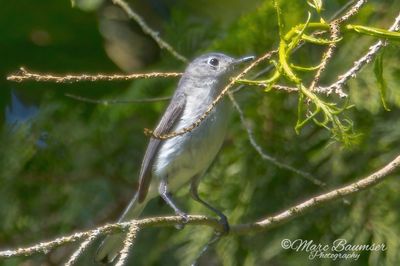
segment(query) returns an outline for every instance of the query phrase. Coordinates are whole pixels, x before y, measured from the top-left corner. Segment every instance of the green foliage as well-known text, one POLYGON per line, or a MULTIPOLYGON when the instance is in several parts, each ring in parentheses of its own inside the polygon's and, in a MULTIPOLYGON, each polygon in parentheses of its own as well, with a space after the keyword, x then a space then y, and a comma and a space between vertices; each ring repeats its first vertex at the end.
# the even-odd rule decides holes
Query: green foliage
POLYGON ((322 0, 310 0, 312 1, 307 1, 310 6, 314 8, 317 12, 319 14, 321 13, 323 4, 322 0))
POLYGON ((383 53, 381 53, 376 59, 374 65, 374 71, 377 81, 379 87, 379 91, 381 96, 382 104, 385 109, 385 110, 390 111, 390 110, 387 105, 386 100, 385 101, 387 90, 387 86, 386 82, 383 77, 383 53))
POLYGON ((346 29, 349 30, 353 30, 358 33, 364 34, 380 38, 391 39, 389 40, 399 41, 400 39, 400 33, 396 32, 394 32, 383 29, 372 27, 365 26, 361 25, 354 25, 348 24, 350 25, 346 25, 346 29))
MULTIPOLYGON (((311 196, 352 181, 379 168, 398 154, 400 143, 400 74, 398 42, 392 42, 385 50, 385 60, 378 58, 374 66, 369 64, 344 89, 350 95, 347 102, 332 96, 327 97, 310 91, 309 84, 320 64, 323 52, 332 41, 338 46, 319 83, 325 85, 332 83, 352 65, 378 37, 387 38, 384 31, 372 37, 342 28, 342 40, 331 40, 327 35, 311 36, 314 29, 327 30, 326 20, 348 1, 280 1, 282 24, 278 28, 276 12, 272 1, 205 1, 177 1, 170 9, 170 16, 162 21, 161 36, 189 58, 206 51, 221 51, 237 56, 248 54, 260 55, 282 45, 281 55, 259 67, 254 73, 272 63, 274 67, 271 72, 251 82, 270 84, 281 83, 299 88, 301 92, 290 94, 253 86, 246 87, 235 95, 243 109, 257 141, 266 152, 279 160, 309 173, 328 184, 326 188, 321 188, 298 176, 261 159, 252 147, 238 117, 233 115, 226 141, 218 158, 200 184, 200 195, 227 215, 231 224, 251 222, 275 213, 311 196), (347 142, 344 137, 354 136, 350 122, 357 131, 357 140, 349 149, 331 137, 347 142), (307 43, 297 51, 291 50, 300 42, 307 43), (384 98, 391 111, 387 112, 382 104, 384 98), (299 122, 302 129, 296 134, 295 127, 299 122)), ((28 104, 36 104, 40 110, 37 116, 17 126, 3 125, 0 137, 0 249, 24 246, 61 235, 93 227, 116 220, 135 191, 137 176, 147 141, 142 128, 154 126, 167 103, 98 105, 75 101, 63 96, 65 92, 101 99, 133 99, 170 95, 176 85, 177 79, 136 80, 131 83, 38 84, 29 82, 18 84, 0 81, 3 88, 1 100, 2 111, 8 106, 11 88, 28 104), (43 132, 48 134, 46 149, 38 148, 37 142, 43 132)), ((370 190, 312 211, 268 232, 239 236, 228 236, 210 248, 201 259, 201 265, 396 265, 400 263, 399 252, 400 198, 398 173, 392 178, 370 190), (387 252, 362 252, 358 261, 318 259, 309 260, 307 253, 284 250, 280 242, 287 238, 293 240, 299 238, 327 244, 341 237, 354 244, 385 243, 387 252)), ((44 72, 120 72, 107 57, 103 49, 103 41, 98 32, 95 14, 70 8, 69 2, 47 0, 23 4, 15 9, 15 3, 3 3, 0 19, 6 27, 2 33, 4 55, 2 77, 21 66, 44 72), (47 32, 53 41, 42 47, 33 41, 38 29, 47 32)), ((182 230, 171 228, 155 228, 142 230, 130 256, 130 263, 136 265, 187 265, 192 263, 213 233, 208 227, 188 227, 182 230)), ((375 1, 370 0, 349 23, 382 29, 388 27, 397 14, 400 4, 398 0, 375 1)), ((0 265, 42 264, 61 265, 77 246, 68 245, 46 255, 0 261, 0 265)), ((214 215, 189 198, 188 190, 185 186, 176 196, 177 204, 190 213, 214 215)), ((182 70, 184 66, 163 51, 159 60, 141 71, 164 70, 182 70)), ((173 214, 167 206, 155 199, 146 210, 143 216, 173 214)), ((96 244, 81 259, 77 265, 92 265, 96 244)), ((142 11, 146 21, 151 21, 152 15, 142 11)))
MULTIPOLYGON (((315 77, 308 89, 303 80, 295 71, 309 71, 317 73, 320 68, 325 68, 331 57, 326 54, 322 57, 320 62, 317 67, 311 67, 297 66, 291 62, 293 50, 299 46, 301 41, 308 43, 322 45, 335 45, 342 40, 342 38, 326 39, 306 34, 307 29, 320 30, 327 30, 330 26, 321 16, 322 5, 321 1, 308 2, 309 5, 316 9, 321 22, 310 22, 311 16, 309 12, 307 20, 304 24, 299 24, 293 27, 286 33, 283 32, 284 28, 282 16, 282 11, 279 5, 279 0, 273 1, 277 16, 278 31, 280 38, 278 57, 274 73, 270 79, 266 80, 241 80, 238 82, 250 85, 262 85, 267 87, 266 92, 270 89, 284 77, 297 88, 300 94, 298 104, 298 118, 295 129, 297 133, 310 121, 331 131, 332 137, 346 145, 352 145, 357 141, 359 134, 354 133, 353 126, 353 122, 347 118, 341 118, 342 113, 351 107, 346 104, 342 107, 337 107, 336 101, 328 102, 322 99, 313 92, 315 84, 314 82, 319 80, 315 77), (306 118, 302 119, 304 111, 303 104, 306 99, 312 102, 315 107, 314 110, 307 110, 306 118), (318 114, 322 114, 322 120, 315 119, 318 114)), ((373 36, 379 38, 384 38, 398 40, 400 36, 399 33, 377 28, 359 25, 353 25, 349 24, 342 27, 348 30, 353 30, 356 32, 373 36)), ((386 86, 382 76, 382 63, 379 57, 375 65, 375 71, 380 87, 381 96, 384 108, 388 110, 384 101, 384 97, 386 92, 386 86)))

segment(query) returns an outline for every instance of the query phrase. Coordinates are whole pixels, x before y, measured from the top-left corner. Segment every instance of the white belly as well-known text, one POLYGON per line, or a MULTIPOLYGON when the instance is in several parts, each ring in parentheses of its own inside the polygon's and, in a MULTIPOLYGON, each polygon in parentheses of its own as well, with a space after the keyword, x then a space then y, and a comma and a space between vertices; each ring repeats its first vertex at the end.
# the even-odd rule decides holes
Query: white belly
MULTIPOLYGON (((154 176, 159 179, 163 178, 167 178, 170 191, 175 191, 185 184, 193 177, 206 171, 209 166, 212 162, 217 154, 223 142, 225 135, 229 118, 230 108, 226 100, 219 103, 208 116, 198 127, 183 135, 164 141, 159 150, 153 169, 154 176)), ((181 120, 173 131, 178 130, 194 122, 192 118, 184 114, 181 120)))

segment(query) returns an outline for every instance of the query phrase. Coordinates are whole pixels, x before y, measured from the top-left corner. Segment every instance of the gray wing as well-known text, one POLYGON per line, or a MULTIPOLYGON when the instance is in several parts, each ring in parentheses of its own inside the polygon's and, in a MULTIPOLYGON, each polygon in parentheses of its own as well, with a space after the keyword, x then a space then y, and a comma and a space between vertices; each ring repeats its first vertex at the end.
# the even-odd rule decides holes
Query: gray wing
MULTIPOLYGON (((149 144, 145 153, 141 168, 139 179, 138 199, 140 203, 144 200, 147 194, 149 186, 151 181, 152 175, 152 169, 155 158, 161 144, 162 140, 151 138, 149 144)), ((160 135, 169 133, 173 127, 179 119, 184 109, 186 101, 186 98, 183 92, 176 92, 154 132, 155 134, 160 135)))

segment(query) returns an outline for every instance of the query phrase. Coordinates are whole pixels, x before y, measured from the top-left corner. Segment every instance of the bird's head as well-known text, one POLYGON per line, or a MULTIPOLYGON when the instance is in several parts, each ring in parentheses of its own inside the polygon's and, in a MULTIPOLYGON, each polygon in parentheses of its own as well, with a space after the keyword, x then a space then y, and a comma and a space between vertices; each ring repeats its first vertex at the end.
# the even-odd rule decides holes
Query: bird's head
POLYGON ((235 70, 239 68, 239 66, 246 62, 253 60, 255 56, 248 56, 237 59, 231 57, 221 53, 209 53, 198 57, 191 62, 186 69, 185 74, 192 77, 207 78, 217 78, 232 75, 235 70))

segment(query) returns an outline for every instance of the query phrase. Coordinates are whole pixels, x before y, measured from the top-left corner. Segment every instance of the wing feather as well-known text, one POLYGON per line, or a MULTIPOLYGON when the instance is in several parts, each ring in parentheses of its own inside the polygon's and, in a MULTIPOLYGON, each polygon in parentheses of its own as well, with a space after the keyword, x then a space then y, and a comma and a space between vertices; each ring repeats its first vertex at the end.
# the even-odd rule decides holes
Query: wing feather
MULTIPOLYGON (((157 152, 158 151, 163 140, 151 138, 144 156, 139 177, 139 181, 138 198, 139 202, 143 202, 148 192, 149 186, 151 182, 152 176, 152 169, 157 152)), ((175 124, 178 122, 180 117, 183 112, 185 106, 186 100, 185 93, 177 91, 171 101, 154 132, 156 134, 160 135, 170 133, 175 124)))

